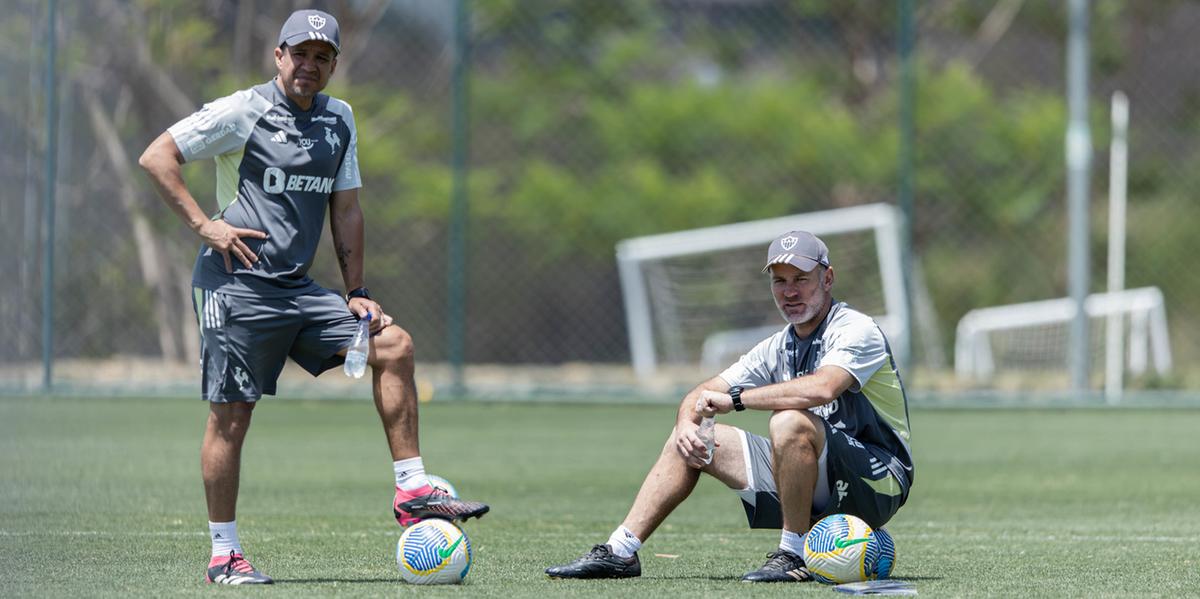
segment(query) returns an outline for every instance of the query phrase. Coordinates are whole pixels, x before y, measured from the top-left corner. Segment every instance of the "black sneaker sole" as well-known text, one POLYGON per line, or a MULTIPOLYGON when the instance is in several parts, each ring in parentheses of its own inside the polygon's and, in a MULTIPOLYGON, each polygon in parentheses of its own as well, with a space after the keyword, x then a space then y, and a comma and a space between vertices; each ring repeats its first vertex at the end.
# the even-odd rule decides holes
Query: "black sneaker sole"
MULTIPOLYGON (((428 519, 439 519, 453 522, 456 521, 465 521, 471 518, 480 518, 490 511, 490 506, 485 506, 480 509, 469 512, 453 515, 453 516, 441 513, 432 513, 410 512, 407 517, 411 518, 428 519)), ((397 513, 394 509, 394 517, 398 520, 405 516, 399 513, 397 513)))

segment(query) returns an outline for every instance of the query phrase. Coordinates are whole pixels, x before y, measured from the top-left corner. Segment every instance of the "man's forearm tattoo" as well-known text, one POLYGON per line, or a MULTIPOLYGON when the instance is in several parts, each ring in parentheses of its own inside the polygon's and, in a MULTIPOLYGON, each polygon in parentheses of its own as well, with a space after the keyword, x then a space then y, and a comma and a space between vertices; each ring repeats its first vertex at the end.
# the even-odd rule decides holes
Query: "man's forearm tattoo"
POLYGON ((352 253, 352 251, 345 244, 339 243, 336 248, 336 252, 340 267, 342 271, 346 271, 348 264, 348 259, 352 253))

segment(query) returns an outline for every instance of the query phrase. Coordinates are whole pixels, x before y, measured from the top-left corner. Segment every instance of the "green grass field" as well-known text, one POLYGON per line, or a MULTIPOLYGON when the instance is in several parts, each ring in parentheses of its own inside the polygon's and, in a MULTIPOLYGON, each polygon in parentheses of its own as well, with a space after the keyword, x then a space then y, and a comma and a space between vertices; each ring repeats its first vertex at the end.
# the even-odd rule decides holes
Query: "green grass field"
MULTIPOLYGON (((760 565, 779 538, 776 531, 748 531, 735 495, 708 479, 642 549, 643 578, 623 581, 551 581, 541 573, 546 565, 569 560, 604 539, 621 518, 671 426, 674 406, 436 403, 422 405, 423 451, 428 470, 452 480, 465 497, 489 501, 492 513, 465 526, 476 550, 474 564, 464 587, 419 588, 401 584, 392 555, 399 531, 390 513, 392 474, 378 422, 369 403, 266 400, 257 410, 244 455, 239 531, 253 562, 278 580, 273 588, 237 591, 201 583, 209 549, 197 454, 207 405, 196 399, 12 399, 0 399, 0 563, 5 564, 4 596, 178 596, 252 592, 276 596, 390 596, 537 597, 634 595, 640 597, 833 595, 822 585, 746 585, 737 578, 760 565)), ((899 548, 895 577, 915 582, 922 596, 1182 596, 1200 593, 1200 410, 915 410, 912 415, 918 476, 911 499, 889 526, 899 548)), ((761 432, 766 415, 749 413, 724 419, 761 432)))

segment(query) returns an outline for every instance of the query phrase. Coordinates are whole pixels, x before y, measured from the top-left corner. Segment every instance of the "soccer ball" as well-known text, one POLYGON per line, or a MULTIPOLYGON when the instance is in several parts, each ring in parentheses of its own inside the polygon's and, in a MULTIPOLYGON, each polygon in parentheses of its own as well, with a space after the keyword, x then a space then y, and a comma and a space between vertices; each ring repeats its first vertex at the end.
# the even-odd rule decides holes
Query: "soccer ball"
POLYGON ((440 476, 432 475, 427 475, 428 480, 433 487, 442 491, 454 498, 457 499, 459 496, 454 486, 448 481, 440 476))
POLYGON ((835 514, 822 519, 812 527, 805 540, 803 556, 808 569, 818 581, 835 584, 888 578, 895 561, 895 547, 891 535, 881 528, 874 530, 858 517, 844 514, 835 514))
POLYGON ((401 576, 406 582, 414 584, 458 584, 465 578, 471 566, 472 552, 469 539, 462 530, 448 521, 437 519, 427 519, 413 525, 405 530, 397 543, 396 558, 401 576))

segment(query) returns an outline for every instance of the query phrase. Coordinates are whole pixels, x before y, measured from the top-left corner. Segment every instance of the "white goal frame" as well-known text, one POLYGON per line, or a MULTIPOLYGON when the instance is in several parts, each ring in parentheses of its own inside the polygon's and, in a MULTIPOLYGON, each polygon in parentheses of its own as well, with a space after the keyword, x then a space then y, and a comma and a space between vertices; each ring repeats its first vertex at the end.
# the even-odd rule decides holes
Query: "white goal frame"
MULTIPOLYGON (((902 263, 901 232, 902 216, 896 208, 887 204, 877 203, 852 207, 626 239, 616 245, 616 255, 624 303, 633 369, 639 379, 648 379, 658 371, 649 292, 641 265, 647 261, 757 246, 765 247, 782 233, 793 230, 805 230, 819 236, 874 230, 886 313, 872 315, 890 338, 897 340, 892 349, 908 347, 907 338, 910 333, 910 320, 905 299, 905 279, 902 263)), ((907 363, 907 356, 895 356, 898 362, 907 363)))
MULTIPOLYGON (((980 382, 990 380, 996 369, 988 334, 994 332, 1070 322, 1075 316, 1076 306, 1070 297, 1048 300, 983 308, 970 311, 961 318, 956 329, 955 352, 955 372, 960 379, 980 382)), ((1130 331, 1128 369, 1137 374, 1145 372, 1149 357, 1152 357, 1156 372, 1164 375, 1171 370, 1172 360, 1163 294, 1158 287, 1145 287, 1114 292, 1093 294, 1087 297, 1084 309, 1091 318, 1106 317, 1119 319, 1126 315, 1130 318, 1130 331)))

